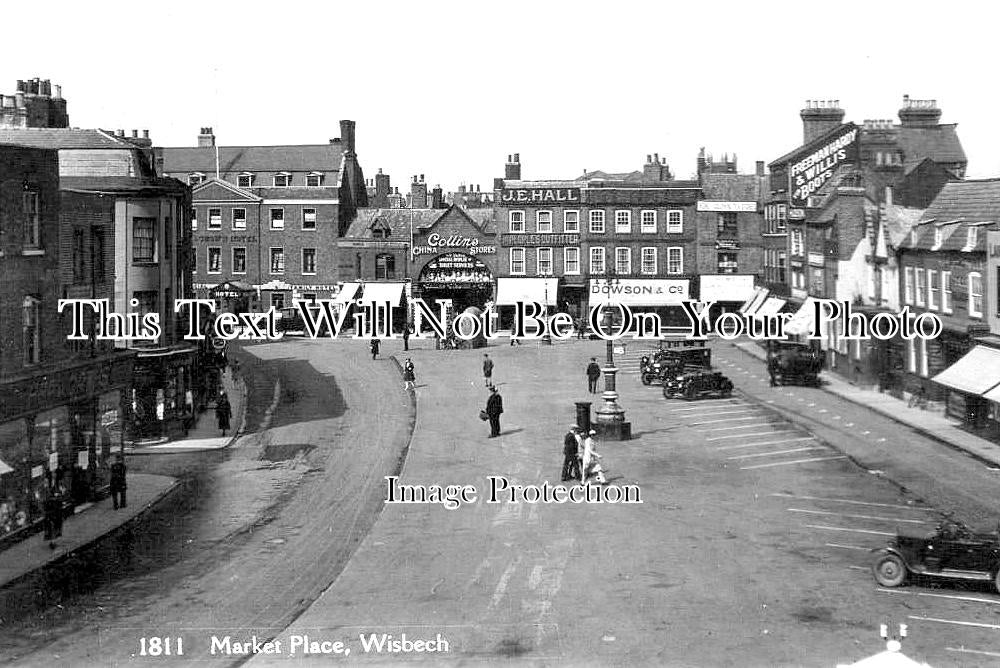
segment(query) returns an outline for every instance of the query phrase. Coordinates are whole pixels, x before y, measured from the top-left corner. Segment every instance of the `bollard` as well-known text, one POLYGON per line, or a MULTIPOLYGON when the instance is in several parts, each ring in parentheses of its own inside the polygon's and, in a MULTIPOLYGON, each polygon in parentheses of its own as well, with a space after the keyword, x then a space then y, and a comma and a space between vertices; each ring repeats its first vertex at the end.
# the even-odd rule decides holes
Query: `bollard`
POLYGON ((576 410, 576 424, 583 432, 585 434, 592 428, 591 417, 591 408, 592 402, 586 401, 582 401, 580 402, 575 402, 576 410))

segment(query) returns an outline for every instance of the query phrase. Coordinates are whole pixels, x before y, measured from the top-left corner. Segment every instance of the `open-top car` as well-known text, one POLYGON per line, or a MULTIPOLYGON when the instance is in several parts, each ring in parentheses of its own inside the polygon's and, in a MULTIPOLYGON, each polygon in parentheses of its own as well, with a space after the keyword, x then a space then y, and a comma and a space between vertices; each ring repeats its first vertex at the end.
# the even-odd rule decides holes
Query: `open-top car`
POLYGON ((711 351, 708 347, 696 348, 666 349, 656 351, 651 358, 644 356, 640 361, 641 380, 643 384, 663 383, 681 373, 685 372, 711 369, 711 351))
POLYGON ((875 580, 884 587, 895 587, 904 584, 911 574, 945 579, 989 582, 1000 592, 1000 526, 997 532, 985 533, 976 533, 956 522, 946 518, 929 536, 914 536, 899 534, 889 541, 886 547, 875 550, 876 554, 872 567, 875 580))
POLYGON ((734 388, 733 383, 720 372, 704 371, 691 371, 671 377, 664 384, 663 393, 665 398, 683 398, 689 400, 693 400, 707 396, 730 397, 734 388))
POLYGON ((823 367, 824 359, 822 352, 806 343, 787 341, 772 341, 767 365, 771 386, 790 384, 820 386, 819 374, 823 367))

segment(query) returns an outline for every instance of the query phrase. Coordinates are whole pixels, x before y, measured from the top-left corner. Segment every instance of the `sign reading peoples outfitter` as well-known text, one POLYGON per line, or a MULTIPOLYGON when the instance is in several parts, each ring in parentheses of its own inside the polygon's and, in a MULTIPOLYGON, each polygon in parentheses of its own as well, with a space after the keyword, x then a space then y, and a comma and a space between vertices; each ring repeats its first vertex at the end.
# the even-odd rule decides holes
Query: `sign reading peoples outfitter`
POLYGON ((818 149, 798 157, 789 163, 790 201, 792 207, 803 207, 807 205, 808 198, 827 182, 838 166, 845 162, 855 159, 859 132, 857 126, 848 123, 843 130, 818 149))
POLYGON ((499 203, 504 206, 542 204, 577 204, 581 201, 579 188, 504 188, 501 192, 499 203))

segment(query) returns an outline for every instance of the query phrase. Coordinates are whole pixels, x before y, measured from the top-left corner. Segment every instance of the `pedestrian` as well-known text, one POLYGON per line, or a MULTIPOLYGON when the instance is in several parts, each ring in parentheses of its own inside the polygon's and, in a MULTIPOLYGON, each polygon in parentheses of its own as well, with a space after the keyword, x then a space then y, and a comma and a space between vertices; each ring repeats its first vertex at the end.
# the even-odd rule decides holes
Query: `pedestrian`
POLYGON ((601 370, 594 356, 591 360, 586 369, 586 373, 588 380, 588 391, 591 393, 597 393, 597 384, 601 374, 601 370))
POLYGON ((488 354, 484 354, 483 369, 483 373, 485 380, 485 386, 488 388, 493 387, 492 376, 494 365, 493 359, 489 358, 488 354))
POLYGON ((516 337, 512 335, 510 340, 510 344, 508 344, 512 347, 521 345, 519 339, 516 337))
MULTIPOLYGON (((54 541, 54 539, 61 536, 62 512, 62 500, 59 486, 52 483, 49 487, 47 496, 44 503, 44 532, 43 539, 47 541, 54 541)), ((54 549, 56 545, 54 542, 50 542, 49 547, 54 549)))
POLYGON ((370 342, 370 348, 373 360, 377 359, 380 349, 380 340, 373 337, 370 342))
POLYGON ((402 334, 403 343, 404 347, 404 351, 409 351, 408 343, 411 332, 409 324, 404 324, 402 334))
POLYGON ((502 398, 495 386, 490 386, 490 395, 487 401, 485 411, 489 420, 491 432, 489 438, 492 438, 500 435, 500 416, 503 412, 502 398))
POLYGON ((407 358, 403 368, 404 390, 408 389, 415 390, 415 369, 411 358, 407 358))
POLYGON ((230 429, 231 406, 227 396, 223 391, 216 403, 216 409, 215 409, 218 427, 222 432, 222 436, 226 436, 226 431, 230 429))
POLYGON ((603 470, 600 464, 601 455, 597 452, 594 439, 597 431, 591 430, 584 442, 584 449, 581 467, 581 482, 586 484, 591 474, 596 475, 596 480, 601 484, 606 484, 606 479, 603 470))
POLYGON ((576 480, 580 478, 579 456, 578 449, 579 442, 577 435, 579 428, 576 424, 572 424, 564 439, 564 461, 562 471, 562 481, 566 481, 572 479, 576 480))
POLYGON ((575 324, 576 328, 577 340, 584 340, 585 328, 584 320, 578 317, 575 324))
POLYGON ((111 465, 110 480, 110 488, 113 504, 113 508, 116 510, 127 507, 126 494, 127 483, 126 482, 126 470, 123 455, 119 453, 116 455, 115 462, 111 465))

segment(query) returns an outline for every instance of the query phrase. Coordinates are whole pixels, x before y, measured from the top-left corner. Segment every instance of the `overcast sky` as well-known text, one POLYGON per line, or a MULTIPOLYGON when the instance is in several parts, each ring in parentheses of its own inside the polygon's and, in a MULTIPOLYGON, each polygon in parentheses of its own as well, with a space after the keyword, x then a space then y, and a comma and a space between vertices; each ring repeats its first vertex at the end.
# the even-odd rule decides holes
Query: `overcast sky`
POLYGON ((627 171, 641 168, 647 154, 659 152, 679 178, 691 177, 699 146, 716 155, 737 153, 741 171, 752 171, 756 160, 770 161, 801 144, 800 112, 806 99, 839 99, 849 121, 896 117, 903 96, 937 99, 945 122, 957 122, 972 177, 1000 176, 997 14, 984 3, 858 2, 540 2, 258 2, 66 2, 5 5, 2 13, 0 92, 12 94, 17 79, 40 77, 62 85, 72 126, 149 130, 157 146, 193 146, 200 127, 212 125, 220 145, 322 143, 339 135, 338 119, 355 119, 359 159, 369 179, 381 167, 403 191, 414 173, 449 190, 464 182, 490 189, 509 153, 520 152, 523 178, 573 178, 586 170, 627 171))

